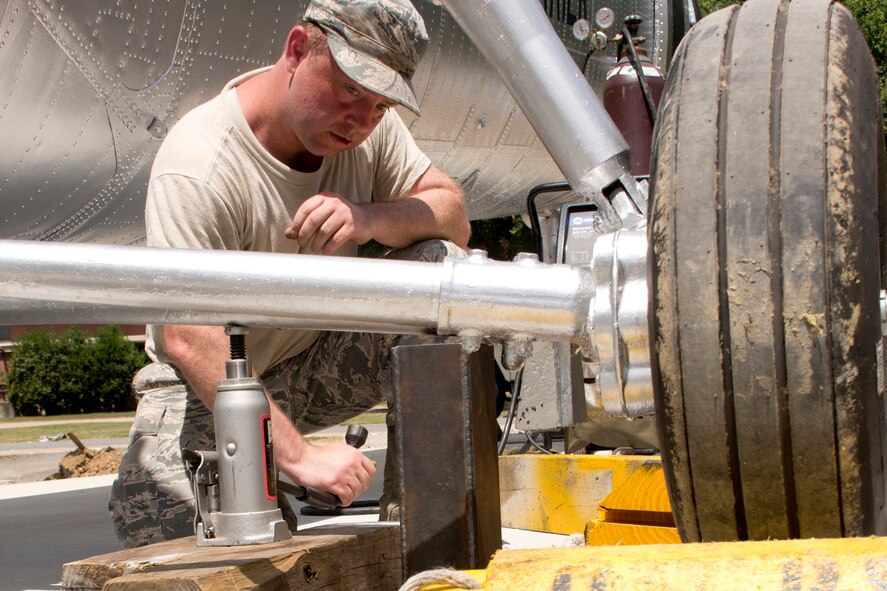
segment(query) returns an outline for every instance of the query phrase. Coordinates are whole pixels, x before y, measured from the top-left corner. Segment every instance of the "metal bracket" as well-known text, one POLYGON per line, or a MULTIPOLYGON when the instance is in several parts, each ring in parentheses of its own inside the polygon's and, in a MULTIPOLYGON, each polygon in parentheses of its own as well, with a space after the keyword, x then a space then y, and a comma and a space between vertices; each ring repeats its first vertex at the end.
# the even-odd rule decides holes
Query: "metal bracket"
POLYGON ((493 553, 501 547, 501 527, 495 406, 496 389, 492 348, 484 345, 475 353, 466 352, 458 343, 441 343, 396 347, 392 349, 392 375, 396 405, 396 431, 397 479, 401 502, 400 518, 404 577, 444 564, 459 569, 485 568, 493 553))
POLYGON ((194 532, 202 531, 205 538, 213 538, 215 534, 211 514, 219 511, 218 460, 218 453, 214 451, 195 451, 188 449, 184 449, 182 454, 191 478, 196 507, 194 522, 194 532))

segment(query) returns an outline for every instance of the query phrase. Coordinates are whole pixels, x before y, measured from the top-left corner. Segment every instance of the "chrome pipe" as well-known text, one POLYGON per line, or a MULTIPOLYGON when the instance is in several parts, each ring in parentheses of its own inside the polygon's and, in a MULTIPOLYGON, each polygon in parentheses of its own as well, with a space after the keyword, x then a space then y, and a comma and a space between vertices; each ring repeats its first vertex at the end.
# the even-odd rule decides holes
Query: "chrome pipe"
POLYGON ((63 314, 67 322, 181 324, 268 326, 381 332, 434 333, 471 337, 534 338, 549 340, 584 338, 592 293, 590 270, 528 261, 509 263, 493 261, 477 252, 466 258, 448 258, 441 263, 299 255, 15 241, 0 241, 0 325, 31 324, 40 309, 49 303, 53 320, 63 314))
POLYGON ((630 158, 628 145, 555 32, 538 0, 441 0, 443 4, 484 57, 498 73, 560 169, 576 192, 590 199, 599 196, 603 189, 630 173, 630 158))

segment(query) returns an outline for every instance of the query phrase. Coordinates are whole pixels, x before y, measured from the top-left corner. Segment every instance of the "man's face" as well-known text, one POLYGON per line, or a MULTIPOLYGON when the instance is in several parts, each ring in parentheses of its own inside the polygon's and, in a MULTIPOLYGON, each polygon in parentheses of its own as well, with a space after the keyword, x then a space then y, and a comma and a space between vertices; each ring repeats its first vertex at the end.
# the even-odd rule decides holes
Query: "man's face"
POLYGON ((368 91, 346 76, 337 65, 331 55, 325 51, 319 54, 310 54, 299 66, 293 79, 291 91, 293 129, 303 147, 314 156, 329 156, 358 145, 368 137, 394 102, 368 91))

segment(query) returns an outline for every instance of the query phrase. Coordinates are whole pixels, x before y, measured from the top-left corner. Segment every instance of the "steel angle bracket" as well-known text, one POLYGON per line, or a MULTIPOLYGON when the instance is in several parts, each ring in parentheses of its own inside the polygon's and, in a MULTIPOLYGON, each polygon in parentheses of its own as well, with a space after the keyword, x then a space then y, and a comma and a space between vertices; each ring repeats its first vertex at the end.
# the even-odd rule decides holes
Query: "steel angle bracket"
POLYGON ((404 577, 444 564, 459 569, 484 568, 495 551, 501 548, 501 527, 495 406, 496 388, 492 347, 484 346, 472 353, 466 352, 460 344, 444 343, 402 346, 392 348, 392 376, 396 406, 396 433, 397 479, 401 502, 401 537, 404 577))

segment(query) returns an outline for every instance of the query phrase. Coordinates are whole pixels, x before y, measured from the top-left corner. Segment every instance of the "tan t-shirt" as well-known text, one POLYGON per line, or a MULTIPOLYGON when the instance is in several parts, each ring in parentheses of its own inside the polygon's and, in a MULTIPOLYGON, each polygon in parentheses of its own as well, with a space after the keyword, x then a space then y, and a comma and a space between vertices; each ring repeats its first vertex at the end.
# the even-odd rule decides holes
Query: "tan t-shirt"
MULTIPOLYGON (((170 132, 157 154, 149 180, 146 212, 147 246, 252 251, 296 254, 300 251, 298 243, 283 236, 299 205, 308 198, 322 191, 333 191, 356 203, 390 201, 407 194, 430 165, 430 161, 419 149, 396 112, 391 109, 367 140, 357 147, 324 159, 319 171, 311 173, 296 172, 274 158, 260 144, 249 127, 238 103, 235 86, 268 68, 263 68, 243 75, 229 82, 218 96, 188 113, 170 132)), ((247 338, 248 353, 258 374, 305 349, 318 337, 315 331, 252 328, 247 338)), ((164 350, 162 327, 149 325, 146 349, 153 361, 170 362, 164 350)), ((354 256, 358 247, 349 242, 337 252, 337 256, 354 256)))

